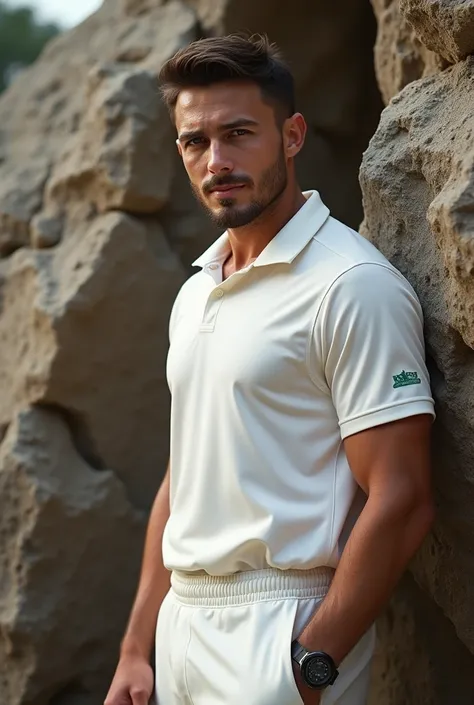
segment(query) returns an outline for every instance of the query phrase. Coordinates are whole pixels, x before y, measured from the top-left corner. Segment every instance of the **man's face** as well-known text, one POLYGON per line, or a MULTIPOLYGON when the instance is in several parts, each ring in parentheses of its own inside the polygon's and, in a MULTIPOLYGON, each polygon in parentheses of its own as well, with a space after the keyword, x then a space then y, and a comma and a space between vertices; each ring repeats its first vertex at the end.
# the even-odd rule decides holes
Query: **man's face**
POLYGON ((256 219, 277 201, 287 186, 287 156, 285 150, 282 129, 277 126, 274 108, 264 101, 259 86, 249 82, 230 82, 214 84, 208 87, 197 87, 184 90, 179 95, 175 111, 175 118, 178 135, 178 146, 194 192, 213 220, 222 228, 237 228, 247 225, 256 219))

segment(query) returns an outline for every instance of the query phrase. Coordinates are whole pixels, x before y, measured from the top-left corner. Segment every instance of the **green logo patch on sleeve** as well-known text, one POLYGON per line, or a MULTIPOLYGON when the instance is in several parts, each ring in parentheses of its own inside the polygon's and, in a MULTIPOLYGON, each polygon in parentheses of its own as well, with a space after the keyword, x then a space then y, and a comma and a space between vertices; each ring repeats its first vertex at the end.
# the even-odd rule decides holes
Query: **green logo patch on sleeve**
POLYGON ((412 385, 421 384, 421 380, 418 376, 418 372, 408 372, 403 370, 402 372, 396 375, 393 375, 393 382, 394 380, 393 388, 397 388, 412 385))

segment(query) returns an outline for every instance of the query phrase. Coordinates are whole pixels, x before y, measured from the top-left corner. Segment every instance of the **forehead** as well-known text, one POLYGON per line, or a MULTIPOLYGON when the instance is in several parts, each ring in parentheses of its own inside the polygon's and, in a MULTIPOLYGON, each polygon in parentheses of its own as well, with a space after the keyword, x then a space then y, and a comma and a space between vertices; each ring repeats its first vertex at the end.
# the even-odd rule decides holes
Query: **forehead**
POLYGON ((192 87, 184 89, 179 94, 175 110, 175 120, 178 131, 196 129, 211 129, 220 125, 231 123, 238 118, 248 118, 260 123, 269 120, 274 120, 274 109, 269 103, 264 101, 261 90, 256 84, 249 82, 224 82, 202 87, 192 87))

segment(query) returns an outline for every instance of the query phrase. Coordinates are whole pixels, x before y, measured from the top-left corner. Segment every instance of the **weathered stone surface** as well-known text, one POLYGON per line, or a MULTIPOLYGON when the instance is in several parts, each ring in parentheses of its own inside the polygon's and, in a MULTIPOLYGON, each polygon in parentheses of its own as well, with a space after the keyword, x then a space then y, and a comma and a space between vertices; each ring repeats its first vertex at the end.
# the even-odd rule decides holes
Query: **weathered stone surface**
POLYGON ((402 13, 414 29, 421 42, 429 49, 439 54, 449 62, 454 63, 474 52, 474 0, 400 0, 400 8, 402 13))
POLYGON ((164 374, 167 339, 165 333, 172 303, 184 276, 184 270, 169 248, 159 224, 150 220, 143 223, 125 214, 111 213, 98 219, 89 227, 69 238, 57 250, 43 253, 25 250, 16 253, 5 272, 3 291, 4 312, 0 319, 0 365, 3 392, 0 407, 0 423, 8 423, 12 409, 20 403, 45 403, 66 409, 73 415, 85 453, 93 465, 111 467, 123 478, 134 501, 145 507, 151 504, 159 470, 166 466, 168 395, 164 374), (13 375, 10 362, 12 353, 19 364, 13 375))
POLYGON ((74 695, 85 703, 99 703, 114 667, 114 652, 127 618, 127 604, 138 569, 139 555, 137 548, 142 540, 145 517, 130 504, 125 487, 110 470, 95 472, 78 452, 66 420, 57 412, 30 408, 19 412, 12 421, 0 448, 0 495, 3 501, 0 517, 0 702, 4 705, 19 705, 24 702, 47 705, 61 693, 69 696, 57 702, 73 702, 74 695), (98 568, 106 563, 107 572, 98 568))
POLYGON ((60 243, 63 224, 62 220, 57 217, 49 217, 45 213, 36 215, 31 221, 30 234, 31 232, 30 243, 33 248, 40 249, 46 249, 54 246, 60 243))
POLYGON ((428 49, 417 36, 414 30, 400 10, 399 0, 371 0, 378 24, 378 30, 375 48, 375 67, 378 82, 385 104, 405 86, 414 80, 437 73, 446 66, 446 62, 436 53, 428 49))
POLYGON ((36 215, 57 219, 68 217, 62 228, 74 231, 77 223, 93 219, 96 213, 118 208, 135 213, 156 213, 167 202, 173 173, 172 156, 174 149, 170 122, 159 100, 155 76, 163 62, 179 48, 197 36, 196 15, 178 0, 165 3, 153 2, 145 14, 124 13, 121 3, 111 0, 79 27, 56 38, 46 49, 39 62, 23 74, 2 97, 0 108, 0 257, 32 242, 38 247, 37 233, 31 232, 31 219, 36 215))
MULTIPOLYGON (((413 573, 420 584, 451 622, 470 659, 471 672, 474 664, 474 610, 472 545, 474 540, 472 473, 474 458, 474 418, 472 402, 474 395, 474 112, 474 59, 470 57, 456 66, 407 86, 383 112, 379 127, 364 157, 361 174, 365 216, 363 231, 412 282, 421 299, 425 314, 428 358, 437 405, 438 420, 434 440, 435 484, 439 509, 434 530, 413 564, 413 573)), ((419 699, 415 691, 405 692, 395 689, 386 701, 391 705, 447 704, 453 702, 471 702, 472 692, 467 690, 461 699, 451 699, 446 690, 441 691, 431 670, 428 678, 434 689, 432 698, 419 699)), ((400 637, 391 645, 398 658, 391 661, 390 676, 392 683, 403 678, 405 640, 400 637)), ((434 663, 441 655, 439 640, 425 641, 425 655, 434 663)))
POLYGON ((418 587, 412 577, 406 575, 383 618, 378 623, 378 644, 373 671, 373 686, 368 705, 402 705, 415 703, 419 705, 470 705, 474 700, 474 683, 472 677, 472 655, 459 639, 452 624, 424 591, 418 587))
POLYGON ((15 164, 11 171, 7 172, 0 182, 0 257, 9 256, 17 249, 28 245, 30 240, 29 224, 32 218, 41 208, 43 197, 43 190, 49 174, 49 168, 48 159, 40 157, 31 164, 15 164))
POLYGON ((156 76, 150 71, 126 67, 122 64, 100 65, 90 72, 85 96, 86 110, 82 118, 80 131, 66 145, 48 183, 46 201, 65 211, 69 202, 83 200, 101 212, 117 209, 144 214, 158 212, 168 200, 172 176, 171 161, 175 151, 172 128, 156 87, 156 76))

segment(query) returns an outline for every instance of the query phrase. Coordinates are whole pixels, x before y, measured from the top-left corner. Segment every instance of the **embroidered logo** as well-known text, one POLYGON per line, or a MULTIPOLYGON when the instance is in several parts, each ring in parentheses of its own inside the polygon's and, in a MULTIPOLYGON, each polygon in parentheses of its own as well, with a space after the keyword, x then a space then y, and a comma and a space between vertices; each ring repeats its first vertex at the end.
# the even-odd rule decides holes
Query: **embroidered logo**
POLYGON ((393 388, 397 388, 412 385, 421 384, 421 380, 418 376, 418 372, 408 372, 403 370, 402 372, 396 375, 393 375, 393 382, 394 380, 393 388))

